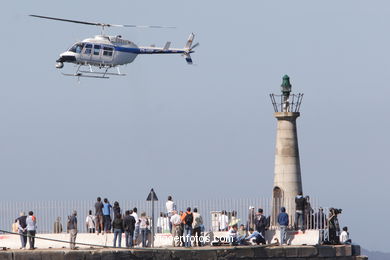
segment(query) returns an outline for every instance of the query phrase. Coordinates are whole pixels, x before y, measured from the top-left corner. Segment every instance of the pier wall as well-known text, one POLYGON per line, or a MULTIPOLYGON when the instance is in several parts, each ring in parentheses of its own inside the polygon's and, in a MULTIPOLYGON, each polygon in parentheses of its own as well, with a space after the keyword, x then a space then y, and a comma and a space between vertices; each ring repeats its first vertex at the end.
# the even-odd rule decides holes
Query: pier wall
POLYGON ((118 259, 139 260, 233 260, 237 259, 246 260, 252 259, 257 260, 263 260, 267 259, 276 260, 286 259, 295 260, 367 260, 366 256, 360 256, 360 246, 341 245, 339 246, 257 246, 233 247, 210 247, 197 249, 193 248, 188 249, 180 248, 158 249, 134 249, 128 250, 124 249, 112 250, 114 249, 76 250, 58 249, 36 250, 10 250, 0 251, 0 260, 90 260, 120 260, 118 259))

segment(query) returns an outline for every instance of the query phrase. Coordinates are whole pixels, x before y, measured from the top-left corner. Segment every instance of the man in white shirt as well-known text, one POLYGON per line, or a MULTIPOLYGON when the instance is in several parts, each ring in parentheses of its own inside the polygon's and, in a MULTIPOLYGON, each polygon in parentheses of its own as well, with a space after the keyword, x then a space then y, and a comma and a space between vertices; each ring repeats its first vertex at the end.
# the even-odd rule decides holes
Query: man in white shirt
POLYGON ((173 214, 170 218, 170 222, 172 226, 173 245, 175 248, 175 246, 179 246, 180 242, 181 226, 181 219, 176 210, 173 210, 173 214))
POLYGON ((133 240, 133 245, 137 245, 137 240, 140 233, 140 223, 137 212, 137 208, 135 206, 133 209, 133 213, 130 215, 134 217, 135 221, 135 227, 133 240))
POLYGON ((340 235, 340 240, 341 244, 351 244, 351 239, 349 239, 349 234, 348 229, 347 227, 343 227, 343 230, 340 235))
MULTIPOLYGON (((166 203, 166 207, 168 218, 169 218, 173 215, 173 211, 176 210, 176 206, 172 199, 172 196, 168 196, 168 199, 166 203)), ((169 230, 171 234, 172 232, 172 225, 170 221, 169 223, 169 230)))
POLYGON ((220 231, 227 231, 228 229, 228 216, 225 214, 227 214, 225 210, 224 209, 219 217, 219 227, 220 231))

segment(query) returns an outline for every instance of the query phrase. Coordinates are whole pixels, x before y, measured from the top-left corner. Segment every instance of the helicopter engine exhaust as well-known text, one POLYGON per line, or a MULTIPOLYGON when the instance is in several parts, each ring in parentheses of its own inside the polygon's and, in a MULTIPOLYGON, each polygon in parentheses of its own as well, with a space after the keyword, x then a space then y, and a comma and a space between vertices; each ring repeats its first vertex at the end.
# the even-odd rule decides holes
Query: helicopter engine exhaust
POLYGON ((60 69, 64 67, 64 66, 63 62, 57 62, 55 66, 56 66, 57 69, 60 69))

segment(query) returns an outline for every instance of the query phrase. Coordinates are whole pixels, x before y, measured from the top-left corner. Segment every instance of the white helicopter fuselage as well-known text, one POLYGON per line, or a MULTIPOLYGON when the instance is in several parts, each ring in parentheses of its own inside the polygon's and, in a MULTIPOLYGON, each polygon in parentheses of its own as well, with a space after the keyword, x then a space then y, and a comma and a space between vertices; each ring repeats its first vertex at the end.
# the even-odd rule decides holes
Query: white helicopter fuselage
POLYGON ((119 36, 112 36, 98 35, 93 38, 88 38, 80 42, 76 43, 67 51, 61 54, 59 59, 57 61, 56 68, 62 68, 64 62, 67 62, 82 65, 88 65, 101 67, 113 67, 130 63, 134 61, 139 54, 183 54, 185 57, 188 63, 193 63, 189 54, 193 52, 191 46, 194 36, 195 35, 191 34, 184 49, 177 49, 169 48, 171 42, 169 42, 163 47, 139 47, 131 41, 123 39, 119 36))

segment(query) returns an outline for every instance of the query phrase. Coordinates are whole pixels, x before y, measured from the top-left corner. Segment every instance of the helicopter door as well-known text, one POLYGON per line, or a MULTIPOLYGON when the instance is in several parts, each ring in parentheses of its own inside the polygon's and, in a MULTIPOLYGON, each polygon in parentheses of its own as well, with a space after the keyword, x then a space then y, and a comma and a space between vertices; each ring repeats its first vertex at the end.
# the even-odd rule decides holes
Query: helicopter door
POLYGON ((94 44, 92 53, 91 58, 92 61, 95 61, 100 63, 101 59, 101 55, 100 53, 101 49, 101 45, 98 45, 94 44))
POLYGON ((114 49, 113 47, 103 46, 103 50, 102 57, 103 62, 107 63, 111 63, 113 59, 114 49))
POLYGON ((92 44, 85 44, 84 51, 83 49, 82 56, 83 60, 89 61, 91 60, 92 52, 92 44))

